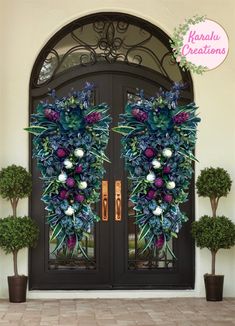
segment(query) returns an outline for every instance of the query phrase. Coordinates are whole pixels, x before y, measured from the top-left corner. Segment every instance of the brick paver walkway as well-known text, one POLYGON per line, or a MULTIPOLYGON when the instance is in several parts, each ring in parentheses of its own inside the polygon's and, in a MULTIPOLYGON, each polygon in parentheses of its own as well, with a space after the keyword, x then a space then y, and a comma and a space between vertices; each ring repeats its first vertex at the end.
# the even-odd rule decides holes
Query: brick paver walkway
POLYGON ((16 304, 10 304, 8 301, 0 300, 0 326, 15 325, 28 325, 32 326, 36 325, 51 326, 57 325, 72 326, 134 326, 151 326, 155 325, 168 326, 178 325, 179 326, 192 326, 190 325, 212 326, 235 325, 235 299, 226 299, 221 302, 208 302, 204 299, 192 298, 175 298, 173 299, 94 299, 58 300, 30 300, 26 303, 16 304))

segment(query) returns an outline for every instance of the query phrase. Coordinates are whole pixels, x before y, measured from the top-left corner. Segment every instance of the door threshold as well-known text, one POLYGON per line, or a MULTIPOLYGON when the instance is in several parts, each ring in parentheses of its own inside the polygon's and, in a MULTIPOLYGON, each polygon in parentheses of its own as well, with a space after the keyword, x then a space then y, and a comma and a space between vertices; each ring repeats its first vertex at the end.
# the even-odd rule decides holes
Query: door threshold
POLYGON ((163 298, 186 297, 199 297, 199 291, 195 290, 130 290, 73 290, 67 291, 69 290, 34 290, 28 291, 27 295, 28 299, 110 299, 130 299, 153 298, 163 298))

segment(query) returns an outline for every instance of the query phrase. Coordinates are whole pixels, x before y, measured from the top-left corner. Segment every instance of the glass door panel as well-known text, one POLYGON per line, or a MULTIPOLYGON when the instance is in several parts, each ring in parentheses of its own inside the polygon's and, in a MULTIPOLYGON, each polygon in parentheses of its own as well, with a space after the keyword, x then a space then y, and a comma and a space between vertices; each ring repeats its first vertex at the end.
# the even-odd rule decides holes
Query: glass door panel
POLYGON ((51 241, 49 244, 49 269, 55 269, 59 270, 64 269, 82 269, 80 270, 89 269, 96 269, 95 250, 96 237, 95 236, 95 224, 90 231, 89 237, 84 237, 82 241, 82 246, 85 253, 88 259, 84 257, 84 255, 80 252, 74 254, 72 249, 70 249, 67 247, 62 248, 59 252, 53 254, 53 251, 56 246, 56 241, 51 241))

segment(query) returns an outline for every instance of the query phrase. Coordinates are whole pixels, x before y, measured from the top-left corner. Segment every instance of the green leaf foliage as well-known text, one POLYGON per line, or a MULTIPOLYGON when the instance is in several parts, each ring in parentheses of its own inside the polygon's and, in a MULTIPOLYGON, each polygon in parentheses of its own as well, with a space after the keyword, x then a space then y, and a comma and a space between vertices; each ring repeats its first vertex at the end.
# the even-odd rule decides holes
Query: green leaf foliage
POLYGON ((24 128, 24 130, 28 131, 28 132, 33 134, 34 135, 39 135, 43 132, 47 130, 47 128, 39 126, 31 126, 27 128, 24 128))
POLYGON ((50 236, 50 241, 51 241, 57 238, 60 233, 62 230, 62 226, 59 224, 57 224, 53 230, 51 237, 50 236))
POLYGON ((112 128, 112 130, 125 136, 130 134, 131 132, 135 130, 135 128, 134 127, 128 126, 122 125, 124 126, 120 126, 112 128))
POLYGON ((196 182, 197 192, 199 196, 213 198, 219 198, 223 196, 227 196, 231 188, 232 182, 232 181, 228 172, 222 168, 216 167, 218 168, 214 168, 210 167, 211 168, 206 168, 202 170, 196 182))
POLYGON ((37 242, 39 234, 39 230, 35 223, 31 218, 27 217, 10 217, 12 216, 0 219, 0 247, 4 250, 6 254, 14 252, 27 247, 34 247, 37 242))
POLYGON ((8 200, 14 198, 23 198, 28 197, 31 192, 32 186, 32 182, 30 173, 27 172, 25 168, 24 168, 20 166, 12 165, 5 168, 3 168, 0 172, 0 195, 4 198, 8 200))
POLYGON ((220 249, 228 249, 234 245, 235 245, 235 224, 231 220, 224 216, 218 216, 213 218, 206 215, 200 218, 199 221, 192 222, 192 233, 193 237, 196 241, 196 245, 201 248, 207 248, 211 251, 215 251, 216 252, 220 249))

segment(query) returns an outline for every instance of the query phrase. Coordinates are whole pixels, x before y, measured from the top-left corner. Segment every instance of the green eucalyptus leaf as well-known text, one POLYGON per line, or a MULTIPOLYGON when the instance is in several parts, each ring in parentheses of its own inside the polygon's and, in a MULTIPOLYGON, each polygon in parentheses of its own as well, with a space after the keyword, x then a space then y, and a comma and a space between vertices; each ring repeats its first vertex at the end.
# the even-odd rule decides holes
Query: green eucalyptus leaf
POLYGON ((135 130, 135 128, 130 126, 120 126, 112 128, 112 130, 125 136, 129 135, 131 133, 135 130))
POLYGON ((148 224, 145 224, 141 229, 140 233, 138 239, 139 237, 139 241, 140 241, 145 238, 148 233, 150 232, 150 228, 148 224))
POLYGON ((42 126, 36 126, 38 125, 33 126, 33 125, 27 128, 25 128, 23 129, 29 132, 29 133, 33 133, 32 134, 37 136, 40 135, 47 130, 47 128, 42 126))
POLYGON ((55 248, 51 253, 52 254, 59 251, 62 247, 64 243, 65 237, 66 239, 66 234, 63 234, 63 236, 59 238, 57 236, 57 244, 55 248))
POLYGON ((50 241, 51 241, 57 238, 58 236, 62 231, 62 226, 59 224, 57 224, 53 230, 52 235, 51 233, 50 241))

